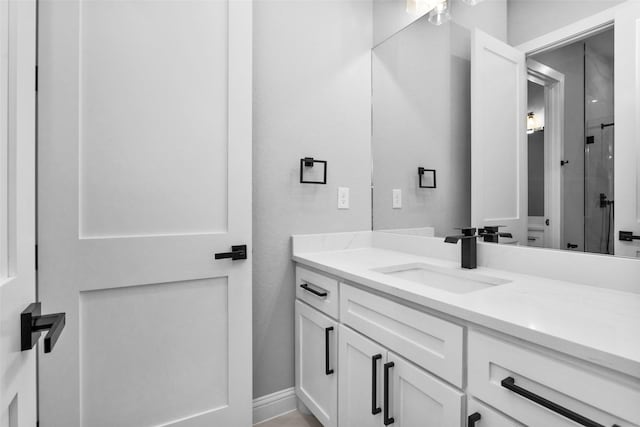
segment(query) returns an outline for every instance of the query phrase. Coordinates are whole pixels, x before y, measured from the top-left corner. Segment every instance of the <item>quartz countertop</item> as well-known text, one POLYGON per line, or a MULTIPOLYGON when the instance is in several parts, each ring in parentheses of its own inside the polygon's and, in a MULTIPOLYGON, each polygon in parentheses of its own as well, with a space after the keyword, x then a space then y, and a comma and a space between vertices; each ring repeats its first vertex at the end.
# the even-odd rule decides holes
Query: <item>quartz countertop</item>
POLYGON ((294 261, 358 284, 394 296, 484 327, 510 335, 640 379, 640 294, 482 267, 472 270, 478 274, 509 280, 509 283, 467 293, 457 294, 374 271, 374 269, 406 264, 421 263, 450 268, 460 268, 459 262, 438 258, 367 246, 366 242, 353 248, 298 251, 294 248, 294 261))

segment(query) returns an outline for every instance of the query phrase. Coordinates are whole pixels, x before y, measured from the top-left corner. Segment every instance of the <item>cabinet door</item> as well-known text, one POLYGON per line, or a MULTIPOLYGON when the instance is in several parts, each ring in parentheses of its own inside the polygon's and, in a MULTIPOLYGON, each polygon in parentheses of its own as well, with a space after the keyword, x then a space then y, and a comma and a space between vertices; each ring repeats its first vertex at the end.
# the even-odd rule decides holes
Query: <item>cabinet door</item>
POLYGON ((337 344, 338 324, 327 316, 299 301, 295 302, 295 337, 296 391, 297 395, 324 427, 337 427, 337 371, 337 344))
POLYGON ((339 426, 378 427, 383 427, 382 414, 382 368, 387 359, 387 352, 384 348, 341 324, 339 336, 339 350, 340 372, 338 376, 340 401, 339 414, 339 426))
POLYGON ((462 423, 462 411, 464 394, 389 351, 388 360, 383 367, 383 377, 387 377, 384 373, 387 369, 390 382, 384 386, 388 388, 390 405, 388 417, 393 419, 392 425, 396 427, 459 427, 462 423))

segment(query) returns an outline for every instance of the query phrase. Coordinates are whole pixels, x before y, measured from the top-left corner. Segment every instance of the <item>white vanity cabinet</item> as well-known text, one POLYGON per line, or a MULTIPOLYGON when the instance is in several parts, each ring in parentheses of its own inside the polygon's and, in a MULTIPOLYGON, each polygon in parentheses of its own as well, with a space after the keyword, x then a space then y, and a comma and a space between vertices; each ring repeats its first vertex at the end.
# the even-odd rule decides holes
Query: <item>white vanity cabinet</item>
POLYGON ((468 383, 467 392, 526 425, 572 426, 577 424, 570 419, 577 416, 585 426, 628 427, 640 425, 640 382, 613 374, 598 368, 579 364, 548 352, 509 342, 471 329, 468 335, 468 383))
POLYGON ((338 410, 338 364, 337 349, 338 323, 329 317, 299 301, 295 301, 295 364, 296 392, 298 397, 325 427, 336 427, 338 410))
POLYGON ((328 275, 298 265, 296 269, 297 298, 295 305, 296 329, 296 394, 325 427, 515 427, 532 426, 573 427, 577 425, 596 427, 640 427, 640 380, 553 351, 482 326, 444 315, 440 317, 427 308, 422 310, 379 292, 345 283, 328 275))
POLYGON ((356 330, 409 360, 460 388, 463 383, 463 328, 450 322, 353 286, 340 283, 340 322, 356 330))
POLYGON ((347 327, 341 325, 339 333, 339 357, 341 370, 338 379, 339 385, 338 389, 339 399, 339 426, 376 427, 383 426, 382 402, 383 398, 383 379, 382 374, 384 365, 387 361, 387 349, 347 327))
POLYGON ((417 426, 460 427, 464 394, 409 362, 400 356, 341 324, 339 351, 340 368, 338 393, 339 399, 339 426, 376 427, 387 425, 411 427, 417 426))
POLYGON ((383 413, 388 410, 388 418, 392 418, 394 427, 420 427, 424 426, 457 427, 461 425, 462 411, 464 399, 464 393, 448 385, 394 353, 389 351, 387 361, 383 366, 383 377, 390 380, 383 386, 388 388, 390 406, 383 407, 383 413))
POLYGON ((494 409, 480 402, 475 399, 469 398, 467 402, 467 427, 525 427, 524 425, 515 421, 500 413, 494 409))

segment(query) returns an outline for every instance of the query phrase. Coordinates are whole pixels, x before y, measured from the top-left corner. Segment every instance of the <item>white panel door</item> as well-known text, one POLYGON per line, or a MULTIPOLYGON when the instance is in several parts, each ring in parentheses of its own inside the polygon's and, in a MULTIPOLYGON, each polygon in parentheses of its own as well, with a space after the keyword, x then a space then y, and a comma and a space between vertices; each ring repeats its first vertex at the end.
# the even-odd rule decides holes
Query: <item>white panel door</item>
POLYGON ((378 427, 383 427, 382 408, 383 401, 382 386, 382 367, 387 361, 387 353, 386 349, 345 326, 341 325, 339 337, 339 357, 340 365, 338 393, 340 398, 339 411, 339 426, 378 427))
POLYGON ((67 326, 53 353, 40 359, 40 423, 41 427, 156 426, 249 426, 251 422, 251 260, 214 259, 214 253, 229 252, 233 245, 251 245, 251 29, 252 3, 244 0, 152 1, 74 0, 42 0, 40 5, 39 92, 39 294, 45 308, 67 313, 67 326))
POLYGON ((338 354, 337 347, 338 323, 315 309, 299 301, 295 301, 295 374, 296 382, 295 386, 297 396, 314 415, 324 427, 336 427, 338 414, 338 354))
POLYGON ((526 122, 527 82, 525 54, 477 29, 472 33, 471 66, 471 95, 472 139, 471 143, 472 215, 472 226, 505 225, 503 231, 510 232, 520 245, 527 245, 527 153, 526 122))
POLYGON ((640 239, 631 242, 619 240, 619 231, 629 231, 640 237, 640 80, 638 76, 640 60, 640 3, 629 1, 616 9, 615 28, 615 90, 615 154, 614 164, 615 210, 614 227, 615 255, 640 257, 640 239))
POLYGON ((390 383, 385 385, 389 390, 390 399, 389 416, 394 419, 393 425, 399 427, 459 427, 462 422, 462 413, 464 394, 389 351, 388 356, 388 362, 384 364, 383 370, 389 370, 390 383))
POLYGON ((35 1, 31 0, 0 1, 0 332, 0 427, 32 427, 36 425, 36 350, 21 351, 20 314, 35 298, 35 116, 36 12, 35 1))

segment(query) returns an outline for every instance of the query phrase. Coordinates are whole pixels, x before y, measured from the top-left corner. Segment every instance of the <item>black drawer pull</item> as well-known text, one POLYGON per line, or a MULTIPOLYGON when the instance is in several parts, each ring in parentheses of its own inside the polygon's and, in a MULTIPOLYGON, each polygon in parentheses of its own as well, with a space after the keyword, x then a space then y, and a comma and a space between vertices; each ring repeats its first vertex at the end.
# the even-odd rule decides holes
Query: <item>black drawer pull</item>
POLYGON ((334 330, 333 326, 325 328, 325 373, 327 376, 333 374, 334 370, 330 368, 330 332, 334 330))
MULTIPOLYGON (((581 415, 559 405, 532 392, 516 385, 513 377, 507 377, 501 381, 501 386, 532 401, 537 404, 546 408, 554 412, 583 426, 590 427, 606 427, 581 415)), ((612 426, 617 427, 617 425, 612 426)))
POLYGON ((478 412, 476 412, 468 416, 468 427, 475 427, 477 421, 481 420, 481 414, 478 412))
POLYGON ((389 417, 389 370, 395 366, 393 362, 389 362, 384 364, 384 394, 383 398, 384 412, 383 416, 384 420, 383 421, 385 426, 387 426, 394 423, 395 421, 393 417, 389 417))
POLYGON ((383 410, 377 406, 377 371, 378 361, 382 359, 382 354, 377 354, 372 356, 371 360, 372 368, 372 385, 371 394, 372 398, 371 407, 371 411, 372 415, 378 414, 383 410))
POLYGON ((304 283, 300 285, 301 288, 317 296, 321 297, 325 297, 329 294, 326 292, 320 292, 308 286, 308 284, 304 283))

